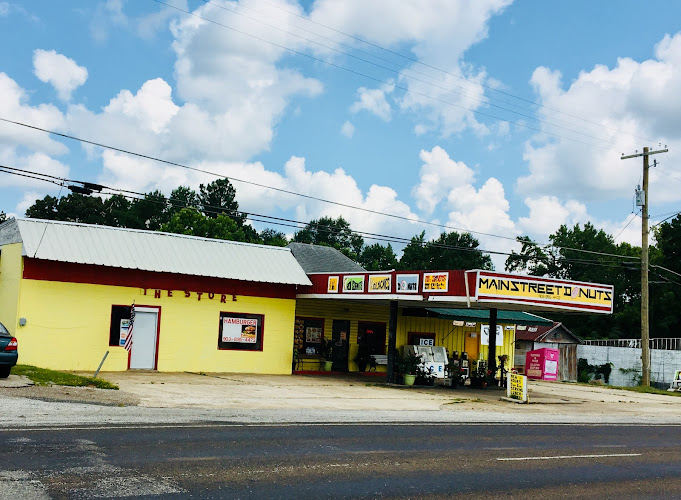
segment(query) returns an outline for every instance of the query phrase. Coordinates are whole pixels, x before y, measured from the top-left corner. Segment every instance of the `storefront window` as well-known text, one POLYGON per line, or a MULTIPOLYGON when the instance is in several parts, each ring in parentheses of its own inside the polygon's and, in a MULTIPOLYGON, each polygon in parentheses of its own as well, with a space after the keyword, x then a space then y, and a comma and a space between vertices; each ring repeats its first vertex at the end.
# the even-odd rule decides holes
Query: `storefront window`
POLYGON ((385 345, 386 339, 386 323, 366 323, 360 322, 358 325, 358 338, 357 336, 358 345, 363 346, 367 349, 369 355, 382 355, 386 353, 385 345))
POLYGON ((324 324, 323 318, 314 318, 296 317, 294 331, 294 345, 298 350, 299 354, 310 355, 321 355, 321 346, 324 336, 323 328, 324 324))
POLYGON ((220 312, 219 332, 218 343, 218 349, 262 351, 263 347, 263 335, 264 315, 224 312, 220 312))
POLYGON ((120 346, 124 345, 130 318, 131 306, 113 305, 111 313, 110 331, 109 346, 120 346))

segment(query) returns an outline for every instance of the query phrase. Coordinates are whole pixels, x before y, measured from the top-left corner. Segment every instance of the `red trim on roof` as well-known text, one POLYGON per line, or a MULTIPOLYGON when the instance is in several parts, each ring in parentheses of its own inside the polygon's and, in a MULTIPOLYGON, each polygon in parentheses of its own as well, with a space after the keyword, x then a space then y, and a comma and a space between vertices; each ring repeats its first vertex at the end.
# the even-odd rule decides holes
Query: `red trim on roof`
POLYGON ((296 295, 296 285, 254 282, 228 279, 136 270, 85 264, 65 263, 24 257, 23 278, 35 280, 131 287, 147 289, 174 290, 197 292, 211 292, 221 294, 249 296, 272 298, 295 299, 296 295))

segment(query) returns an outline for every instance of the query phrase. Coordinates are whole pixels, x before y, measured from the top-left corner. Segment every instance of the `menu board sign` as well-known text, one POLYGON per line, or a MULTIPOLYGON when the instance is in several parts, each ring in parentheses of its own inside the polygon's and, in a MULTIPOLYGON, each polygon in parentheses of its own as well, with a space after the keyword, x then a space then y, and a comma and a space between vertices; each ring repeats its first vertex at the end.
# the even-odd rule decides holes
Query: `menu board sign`
POLYGON ((218 349, 258 350, 262 350, 262 329, 264 315, 221 312, 218 345, 218 349))

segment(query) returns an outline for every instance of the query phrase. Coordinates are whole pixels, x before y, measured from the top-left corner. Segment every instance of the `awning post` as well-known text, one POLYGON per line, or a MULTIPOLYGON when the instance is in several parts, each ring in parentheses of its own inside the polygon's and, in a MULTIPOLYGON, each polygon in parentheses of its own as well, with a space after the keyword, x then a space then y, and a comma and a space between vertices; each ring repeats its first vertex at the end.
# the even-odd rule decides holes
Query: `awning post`
POLYGON ((496 341, 497 319, 497 309, 493 308, 494 309, 490 309, 489 320, 489 332, 488 355, 488 370, 490 370, 493 376, 496 374, 496 341))
POLYGON ((389 329, 388 336, 388 348, 387 381, 389 383, 395 383, 395 378, 394 369, 395 363, 396 337, 398 310, 398 301, 392 299, 390 302, 389 329))

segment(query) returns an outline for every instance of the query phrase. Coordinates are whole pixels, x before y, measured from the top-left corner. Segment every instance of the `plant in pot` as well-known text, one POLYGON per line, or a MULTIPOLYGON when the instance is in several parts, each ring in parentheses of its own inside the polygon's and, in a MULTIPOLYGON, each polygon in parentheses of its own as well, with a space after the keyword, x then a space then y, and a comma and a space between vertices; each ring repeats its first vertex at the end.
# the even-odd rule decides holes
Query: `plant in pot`
POLYGON ((329 339, 322 342, 321 347, 321 358, 323 369, 326 371, 331 371, 333 362, 332 356, 333 354, 333 340, 329 339))
POLYGON ((419 364, 417 368, 415 384, 418 385, 424 385, 433 386, 436 376, 431 366, 427 367, 423 364, 419 364))
POLYGON ((402 359, 404 364, 403 369, 403 377, 404 385, 410 386, 414 385, 418 372, 420 365, 421 367, 422 361, 421 356, 417 355, 413 352, 409 351, 402 359))
POLYGON ((358 347, 358 351, 354 359, 355 362, 358 366, 358 372, 365 372, 367 367, 370 363, 371 359, 369 351, 368 345, 363 345, 361 343, 358 347))

